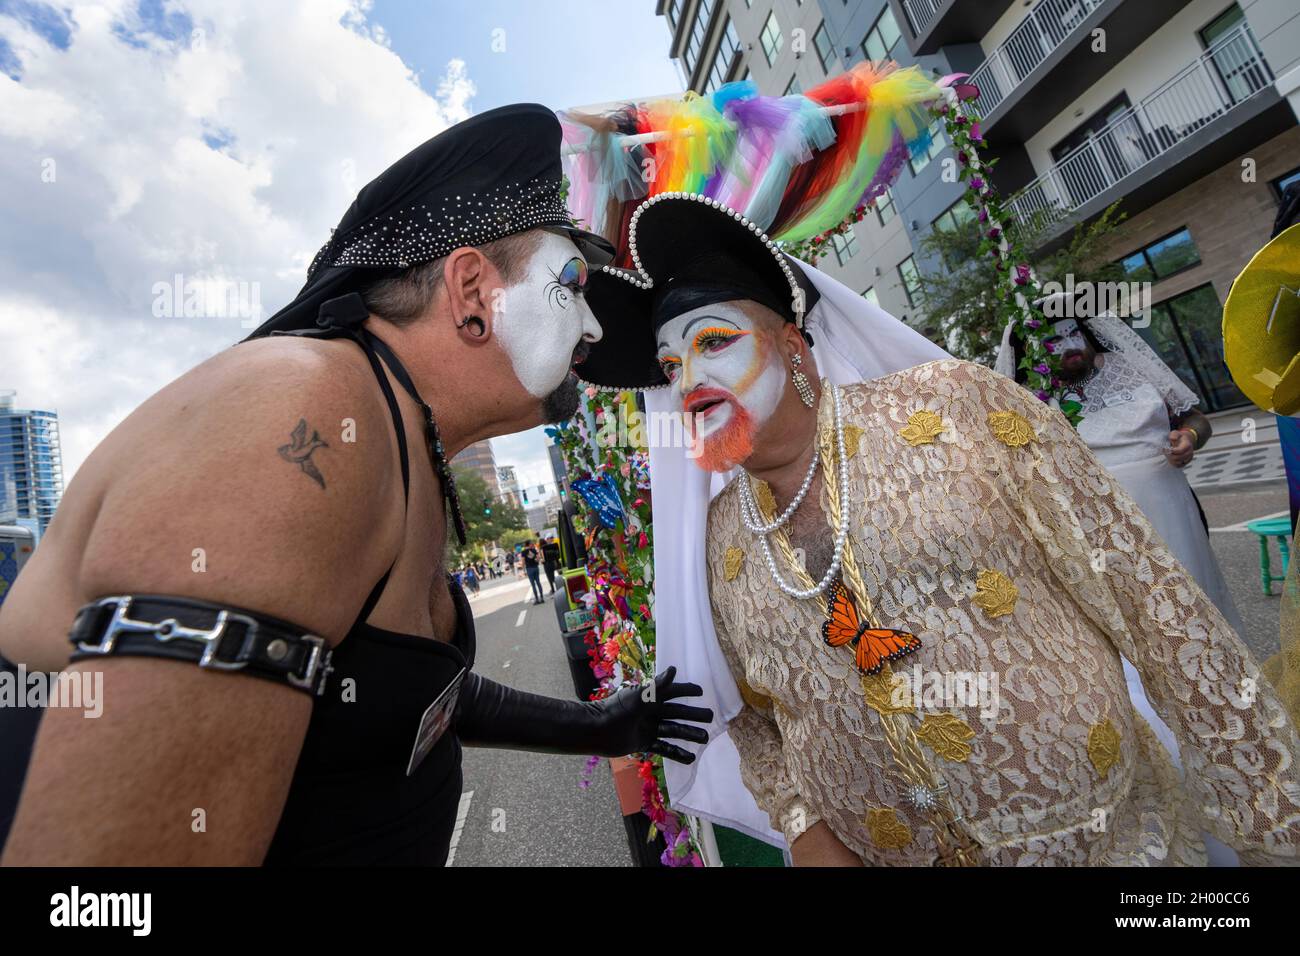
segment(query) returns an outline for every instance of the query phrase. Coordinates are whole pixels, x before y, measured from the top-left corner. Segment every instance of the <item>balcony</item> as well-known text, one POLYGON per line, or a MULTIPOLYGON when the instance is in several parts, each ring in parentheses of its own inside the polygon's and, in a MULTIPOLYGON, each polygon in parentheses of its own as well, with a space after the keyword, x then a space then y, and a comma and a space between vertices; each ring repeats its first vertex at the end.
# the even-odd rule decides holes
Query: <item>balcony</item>
POLYGON ((1018 223, 1047 220, 1059 223, 1051 234, 1058 237, 1068 229, 1065 220, 1078 221, 1092 217, 1122 196, 1146 206, 1193 182, 1251 146, 1285 128, 1284 117, 1272 107, 1285 104, 1274 87, 1272 73, 1249 26, 1243 23, 1151 94, 1102 129, 1011 198, 1009 205, 1018 223))
POLYGON ((977 42, 996 22, 1014 0, 901 0, 900 5, 907 25, 910 29, 909 45, 914 55, 926 55, 938 52, 941 47, 952 44, 977 42))
POLYGON ((1110 71, 1191 0, 1040 0, 1002 43, 971 74, 981 92, 975 104, 984 117, 984 132, 995 132, 995 140, 1023 142, 1110 71), (1093 49, 1094 30, 1106 39, 1104 51, 1093 49))

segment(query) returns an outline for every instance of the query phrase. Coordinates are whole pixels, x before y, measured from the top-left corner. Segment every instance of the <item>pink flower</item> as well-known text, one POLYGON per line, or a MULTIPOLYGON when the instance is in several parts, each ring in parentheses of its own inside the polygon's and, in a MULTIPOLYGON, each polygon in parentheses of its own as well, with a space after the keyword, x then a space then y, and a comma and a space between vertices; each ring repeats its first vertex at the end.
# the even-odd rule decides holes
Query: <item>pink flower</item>
POLYGON ((1028 265, 1024 264, 1020 264, 1015 267, 1015 284, 1020 285, 1024 285, 1029 282, 1030 274, 1030 270, 1028 265))

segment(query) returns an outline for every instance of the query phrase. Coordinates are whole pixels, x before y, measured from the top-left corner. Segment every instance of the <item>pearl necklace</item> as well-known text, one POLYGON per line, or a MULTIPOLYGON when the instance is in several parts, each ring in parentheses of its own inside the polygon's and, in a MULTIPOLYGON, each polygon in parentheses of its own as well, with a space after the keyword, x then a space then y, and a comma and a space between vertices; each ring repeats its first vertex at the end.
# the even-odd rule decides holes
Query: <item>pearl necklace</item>
MULTIPOLYGON (((759 533, 759 538, 770 574, 777 585, 784 593, 797 599, 806 599, 822 595, 836 578, 840 569, 849 526, 849 499, 846 450, 844 436, 841 396, 838 388, 831 386, 833 403, 835 436, 838 461, 840 512, 840 526, 837 530, 831 565, 819 583, 810 589, 800 589, 790 584, 781 576, 766 532, 759 533)), ((747 528, 762 524, 761 514, 753 497, 752 488, 747 473, 746 480, 740 483, 741 512, 747 528)))
MULTIPOLYGON (((760 518, 752 521, 750 509, 742 509, 742 518, 748 530, 753 533, 766 535, 786 524, 808 493, 818 465, 820 457, 814 437, 814 448, 809 468, 798 492, 784 512, 770 524, 764 524, 760 518)), ((755 501, 751 476, 746 471, 743 475, 744 499, 751 503, 755 501)), ((759 509, 754 509, 755 514, 759 509)))

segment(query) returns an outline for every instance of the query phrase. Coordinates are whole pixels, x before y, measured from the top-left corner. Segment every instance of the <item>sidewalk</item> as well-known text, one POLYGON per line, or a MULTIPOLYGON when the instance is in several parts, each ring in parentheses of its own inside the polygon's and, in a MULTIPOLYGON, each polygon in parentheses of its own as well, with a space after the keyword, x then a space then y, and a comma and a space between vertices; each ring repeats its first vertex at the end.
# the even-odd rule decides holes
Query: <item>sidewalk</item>
POLYGON ((1188 481, 1194 488, 1210 490, 1238 484, 1266 481, 1285 481, 1285 470, 1274 416, 1250 406, 1208 415, 1214 432, 1206 446, 1198 452, 1186 470, 1188 481))

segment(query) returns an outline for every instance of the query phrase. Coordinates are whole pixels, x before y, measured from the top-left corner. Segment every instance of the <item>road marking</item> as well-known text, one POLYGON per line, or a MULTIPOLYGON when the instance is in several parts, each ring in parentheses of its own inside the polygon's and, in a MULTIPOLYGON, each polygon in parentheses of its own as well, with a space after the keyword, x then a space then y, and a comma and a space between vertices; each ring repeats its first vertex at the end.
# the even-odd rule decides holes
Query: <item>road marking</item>
POLYGON ((503 669, 508 668, 509 668, 511 664, 511 660, 508 660, 503 663, 503 669))
POLYGON ((518 627, 522 626, 525 620, 527 614, 527 610, 525 609, 520 611, 518 616, 516 622, 515 626, 518 627))
MULTIPOLYGON (((1247 527, 1247 522, 1242 521, 1236 524, 1222 527, 1214 527, 1209 529, 1210 533, 1243 532, 1249 530, 1247 527)), ((1271 514, 1258 517, 1260 518, 1248 519, 1249 521, 1264 520, 1282 517, 1290 517, 1290 511, 1286 510, 1271 514)))
POLYGON ((450 843, 449 852, 445 866, 449 867, 453 865, 457 846, 467 819, 471 802, 475 791, 469 791, 462 794, 459 803, 456 821, 450 843))

